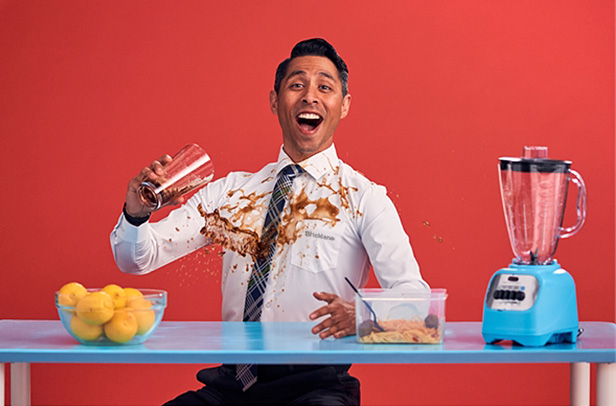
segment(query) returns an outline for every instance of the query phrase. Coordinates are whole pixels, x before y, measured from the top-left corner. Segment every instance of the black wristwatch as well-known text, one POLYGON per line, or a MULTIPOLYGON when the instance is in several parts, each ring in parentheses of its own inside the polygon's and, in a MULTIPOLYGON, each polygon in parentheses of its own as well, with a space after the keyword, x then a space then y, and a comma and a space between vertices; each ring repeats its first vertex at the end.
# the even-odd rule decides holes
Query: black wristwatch
POLYGON ((150 217, 150 214, 144 217, 134 217, 128 214, 126 210, 126 202, 123 207, 123 213, 126 219, 130 224, 138 227, 139 226, 144 223, 148 221, 150 217))

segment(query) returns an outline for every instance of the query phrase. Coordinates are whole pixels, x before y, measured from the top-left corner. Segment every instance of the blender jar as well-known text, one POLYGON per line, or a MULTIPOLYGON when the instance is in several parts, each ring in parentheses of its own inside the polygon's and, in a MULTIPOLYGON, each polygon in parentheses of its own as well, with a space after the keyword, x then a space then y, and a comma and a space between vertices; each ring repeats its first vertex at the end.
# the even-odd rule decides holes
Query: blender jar
POLYGON ((586 217, 586 189, 582 177, 575 171, 570 168, 572 162, 568 161, 547 159, 547 147, 525 147, 523 158, 499 158, 501 196, 510 240, 516 258, 515 262, 520 264, 543 265, 551 263, 560 238, 570 237, 581 229, 586 217), (577 222, 573 227, 563 228, 562 223, 566 204, 568 184, 569 179, 578 186, 577 206, 577 222))

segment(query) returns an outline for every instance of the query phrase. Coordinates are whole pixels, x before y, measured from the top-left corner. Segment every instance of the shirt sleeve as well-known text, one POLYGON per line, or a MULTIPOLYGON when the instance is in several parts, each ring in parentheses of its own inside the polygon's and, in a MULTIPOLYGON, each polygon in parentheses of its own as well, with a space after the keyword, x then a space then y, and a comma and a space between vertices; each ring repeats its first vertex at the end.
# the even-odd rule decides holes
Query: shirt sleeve
POLYGON ((147 274, 210 243, 200 232, 205 222, 198 209, 199 203, 206 212, 212 212, 219 195, 226 190, 226 182, 220 180, 209 184, 194 195, 183 205, 169 213, 167 217, 157 222, 147 222, 138 226, 134 226, 128 222, 124 215, 121 215, 110 236, 111 247, 115 261, 120 270, 126 273, 137 274, 147 274))
POLYGON ((429 290, 429 285, 423 280, 408 237, 404 229, 397 211, 392 201, 386 194, 386 189, 382 186, 373 185, 362 197, 359 210, 363 213, 360 225, 360 233, 362 242, 368 255, 378 282, 382 288, 391 289, 395 288, 429 290))

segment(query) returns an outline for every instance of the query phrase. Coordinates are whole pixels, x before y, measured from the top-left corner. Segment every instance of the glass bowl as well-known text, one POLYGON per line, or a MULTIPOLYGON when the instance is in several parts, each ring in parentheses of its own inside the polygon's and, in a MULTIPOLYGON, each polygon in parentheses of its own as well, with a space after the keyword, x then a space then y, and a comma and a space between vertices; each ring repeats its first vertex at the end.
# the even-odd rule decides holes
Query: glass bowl
POLYGON ((59 292, 55 292, 55 302, 61 322, 69 334, 82 344, 100 346, 141 344, 147 340, 156 329, 162 320, 167 301, 167 291, 152 289, 137 289, 143 296, 128 296, 124 306, 116 307, 105 305, 101 305, 99 289, 87 289, 88 293, 84 298, 79 299, 74 306, 63 305, 59 292), (91 297, 80 305, 80 301, 90 296, 91 297))

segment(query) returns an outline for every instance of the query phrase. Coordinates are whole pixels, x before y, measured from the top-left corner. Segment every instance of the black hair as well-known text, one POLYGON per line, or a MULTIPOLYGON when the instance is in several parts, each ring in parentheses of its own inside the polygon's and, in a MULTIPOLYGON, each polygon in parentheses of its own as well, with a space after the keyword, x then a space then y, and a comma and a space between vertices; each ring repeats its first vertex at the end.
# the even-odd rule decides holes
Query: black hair
POLYGON ((340 80, 342 84, 342 93, 344 97, 348 91, 348 70, 347 66, 343 60, 338 54, 332 45, 325 40, 320 38, 314 38, 302 41, 296 44, 292 50, 290 57, 281 62, 277 68, 275 78, 274 89, 278 94, 282 80, 286 75, 288 66, 291 60, 297 57, 304 56, 318 56, 327 57, 334 64, 337 69, 340 80))

